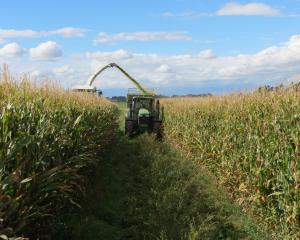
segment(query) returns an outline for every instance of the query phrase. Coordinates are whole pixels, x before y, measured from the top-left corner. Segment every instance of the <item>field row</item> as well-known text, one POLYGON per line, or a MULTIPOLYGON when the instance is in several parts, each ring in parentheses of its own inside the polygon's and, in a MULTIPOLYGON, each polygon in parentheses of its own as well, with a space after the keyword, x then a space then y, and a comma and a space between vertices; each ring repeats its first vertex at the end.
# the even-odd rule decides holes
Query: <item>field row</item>
POLYGON ((78 206, 78 202, 84 194, 88 174, 97 164, 98 159, 97 155, 104 151, 115 135, 117 127, 118 109, 105 100, 95 97, 70 93, 48 86, 37 88, 25 80, 20 84, 14 84, 7 71, 1 75, 0 94, 0 106, 1 110, 0 117, 0 227, 1 239, 8 237, 25 237, 46 239, 53 234, 60 223, 60 215, 78 206))
POLYGON ((167 138, 176 148, 184 151, 187 155, 191 156, 202 165, 210 169, 216 176, 221 184, 226 186, 233 198, 248 209, 253 207, 255 212, 273 229, 283 232, 284 235, 294 237, 299 233, 300 195, 300 106, 299 102, 300 98, 298 92, 290 89, 274 92, 255 93, 250 95, 241 95, 222 97, 192 98, 174 99, 164 101, 166 115, 165 128, 167 138))

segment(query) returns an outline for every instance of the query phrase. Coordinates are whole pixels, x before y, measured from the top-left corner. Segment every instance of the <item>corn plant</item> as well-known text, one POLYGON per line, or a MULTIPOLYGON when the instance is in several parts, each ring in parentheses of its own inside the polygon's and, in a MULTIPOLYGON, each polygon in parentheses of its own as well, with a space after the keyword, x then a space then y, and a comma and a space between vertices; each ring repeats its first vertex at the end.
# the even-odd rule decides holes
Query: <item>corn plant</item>
POLYGON ((248 209, 254 208, 254 211, 263 222, 267 222, 270 229, 275 229, 292 238, 298 237, 299 232, 300 206, 300 101, 298 90, 293 86, 287 89, 280 89, 275 92, 256 92, 252 94, 208 97, 204 98, 184 98, 165 100, 164 105, 166 110, 165 123, 166 138, 178 149, 183 149, 186 154, 195 158, 198 162, 211 170, 216 176, 221 184, 225 185, 232 197, 248 209))
POLYGON ((107 148, 114 137, 117 129, 118 111, 112 104, 102 98, 85 94, 71 93, 49 85, 37 88, 25 75, 17 84, 11 76, 5 67, 1 72, 0 95, 0 224, 0 239, 5 239, 9 237, 29 237, 33 239, 42 238, 49 238, 59 220, 59 216, 73 206, 80 207, 78 202, 84 193, 88 174, 98 162, 98 155, 107 148))

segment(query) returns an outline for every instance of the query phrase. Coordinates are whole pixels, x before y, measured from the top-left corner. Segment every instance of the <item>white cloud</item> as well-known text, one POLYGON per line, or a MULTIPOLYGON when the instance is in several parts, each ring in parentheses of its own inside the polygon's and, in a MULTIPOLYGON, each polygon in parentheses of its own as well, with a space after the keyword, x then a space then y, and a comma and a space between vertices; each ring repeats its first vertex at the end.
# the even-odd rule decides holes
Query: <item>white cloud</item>
POLYGON ((161 65, 157 68, 155 70, 156 72, 163 73, 167 73, 172 72, 172 71, 171 67, 166 64, 163 64, 161 65))
POLYGON ((25 51, 19 44, 15 43, 10 43, 5 45, 1 48, 0 49, 0 56, 9 57, 17 57, 23 55, 25 51))
POLYGON ((122 49, 111 52, 100 52, 102 51, 94 52, 87 52, 86 54, 87 58, 91 59, 95 59, 99 60, 104 59, 102 60, 111 59, 112 61, 115 60, 122 60, 127 59, 132 57, 132 55, 126 51, 122 49))
MULTIPOLYGON (((149 54, 128 52, 122 49, 110 52, 103 52, 99 51, 82 54, 68 60, 64 58, 60 61, 53 61, 46 64, 39 61, 20 62, 12 61, 13 71, 35 72, 41 80, 46 74, 59 80, 63 86, 68 87, 76 85, 84 84, 93 73, 110 62, 116 62, 141 83, 147 87, 161 89, 167 89, 166 91, 183 88, 202 89, 202 86, 219 86, 223 84, 230 84, 231 87, 242 86, 247 82, 248 86, 257 86, 267 84, 274 84, 281 83, 290 79, 299 79, 294 76, 300 76, 300 35, 295 35, 284 43, 269 47, 254 54, 243 54, 227 56, 216 56, 211 49, 204 50, 199 53, 191 54, 177 54, 171 55, 149 54)), ((104 89, 113 88, 127 88, 132 86, 129 80, 115 69, 109 69, 94 82, 96 86, 104 89)))
POLYGON ((0 39, 13 38, 31 38, 36 37, 40 34, 38 32, 28 29, 24 30, 6 29, 0 29, 0 39))
POLYGON ((71 65, 64 65, 62 66, 56 67, 52 69, 53 74, 61 75, 68 74, 72 74, 76 71, 71 67, 69 66, 71 65))
POLYGON ((85 34, 87 30, 79 28, 67 27, 63 28, 62 28, 51 31, 45 32, 46 35, 59 35, 67 38, 74 37, 83 37, 85 34))
MULTIPOLYGON (((116 52, 106 53, 97 52, 91 60, 92 72, 98 69, 111 61, 111 56, 115 56, 114 60, 130 72, 138 79, 148 86, 154 86, 159 87, 168 86, 173 88, 183 86, 199 86, 204 82, 225 81, 234 81, 238 83, 245 81, 249 81, 254 84, 261 84, 279 80, 283 81, 289 77, 300 71, 299 69, 300 61, 300 35, 291 37, 287 42, 280 45, 269 47, 255 54, 247 55, 243 54, 231 56, 216 56, 211 49, 202 51, 198 54, 188 54, 164 56, 156 54, 149 54, 125 53, 131 57, 125 58, 114 53, 116 52)), ((107 78, 99 80, 98 85, 105 87, 110 86, 121 87, 119 86, 127 87, 129 82, 120 79, 120 75, 116 80, 116 75, 107 75, 107 78)))
POLYGON ((276 16, 280 15, 280 11, 266 4, 262 3, 250 3, 246 4, 232 3, 228 3, 216 12, 216 15, 221 16, 255 16, 253 15, 262 16, 276 16))
POLYGON ((204 59, 213 59, 217 57, 214 53, 212 49, 207 49, 202 51, 197 55, 201 58, 204 59))
POLYGON ((41 71, 37 70, 34 70, 30 72, 30 76, 34 78, 40 77, 41 75, 41 71))
POLYGON ((30 48, 29 50, 29 54, 32 59, 37 60, 52 60, 61 56, 62 56, 62 49, 56 42, 50 41, 39 44, 36 48, 30 48))
POLYGON ((22 30, 8 29, 0 29, 0 39, 2 40, 6 39, 25 38, 45 37, 47 36, 56 35, 64 37, 82 37, 85 35, 86 29, 77 28, 69 27, 64 27, 66 28, 61 28, 49 31, 36 31, 29 29, 22 30))
POLYGON ((193 39, 185 32, 131 32, 133 33, 124 32, 113 34, 109 34, 105 32, 102 32, 98 34, 98 35, 94 40, 95 45, 96 44, 100 44, 113 42, 124 41, 145 41, 164 40, 173 41, 178 40, 182 40, 187 41, 193 39))

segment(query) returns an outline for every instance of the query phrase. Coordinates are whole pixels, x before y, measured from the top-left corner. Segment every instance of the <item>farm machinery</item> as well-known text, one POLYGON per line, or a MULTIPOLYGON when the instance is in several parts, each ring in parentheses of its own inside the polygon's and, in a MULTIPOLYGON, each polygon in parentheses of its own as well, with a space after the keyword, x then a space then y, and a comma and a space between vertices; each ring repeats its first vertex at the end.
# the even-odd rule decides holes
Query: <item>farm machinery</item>
POLYGON ((83 86, 78 86, 73 88, 74 91, 101 93, 102 95, 102 91, 97 90, 92 84, 97 77, 99 75, 105 70, 109 68, 116 68, 124 74, 136 87, 128 89, 127 98, 127 109, 125 119, 125 134, 131 137, 139 133, 147 132, 151 132, 155 134, 158 139, 162 139, 162 132, 163 108, 161 108, 159 100, 154 92, 150 91, 145 88, 141 86, 142 85, 125 71, 125 70, 115 63, 110 63, 102 68, 93 75, 89 80, 87 85, 83 86))

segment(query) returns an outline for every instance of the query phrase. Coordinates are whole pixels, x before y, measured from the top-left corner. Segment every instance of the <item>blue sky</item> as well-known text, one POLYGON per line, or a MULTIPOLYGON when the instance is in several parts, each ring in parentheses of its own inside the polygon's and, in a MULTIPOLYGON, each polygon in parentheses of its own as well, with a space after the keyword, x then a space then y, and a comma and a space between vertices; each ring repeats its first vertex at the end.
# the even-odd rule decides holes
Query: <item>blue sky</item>
MULTIPOLYGON (((12 0, 1 3, 0 26, 0 64, 5 63, 9 64, 11 71, 18 74, 27 73, 40 82, 47 77, 53 79, 66 88, 85 83, 88 77, 99 68, 109 62, 117 62, 144 84, 164 94, 177 94, 210 92, 219 93, 252 89, 263 84, 275 84, 298 80, 300 72, 300 0, 270 1, 222 1, 196 0, 108 1, 53 1, 20 1, 12 0)), ((130 83, 121 75, 112 70, 100 77, 95 84, 108 95, 125 94, 130 83)))

